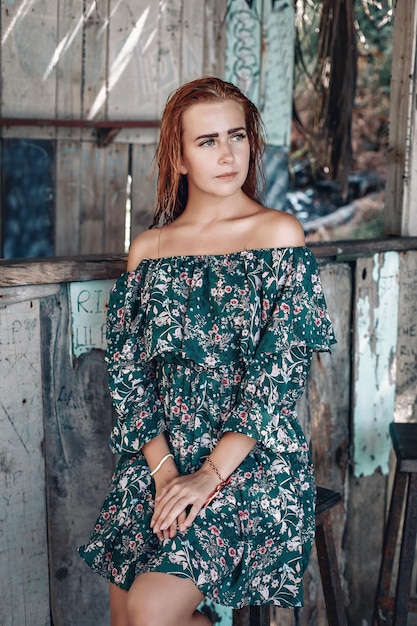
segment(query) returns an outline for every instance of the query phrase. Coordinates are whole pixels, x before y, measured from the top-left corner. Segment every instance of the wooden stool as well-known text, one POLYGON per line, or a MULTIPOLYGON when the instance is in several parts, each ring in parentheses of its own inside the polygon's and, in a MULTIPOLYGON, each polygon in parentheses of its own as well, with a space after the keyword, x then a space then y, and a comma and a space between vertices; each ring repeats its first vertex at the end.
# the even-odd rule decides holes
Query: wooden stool
POLYGON ((374 626, 386 625, 399 626, 406 626, 409 612, 417 613, 417 598, 410 599, 411 584, 417 534, 417 423, 390 423, 390 433, 396 457, 396 469, 388 518, 385 531, 383 553, 375 601, 374 620, 374 626), (393 577, 393 566, 400 529, 404 500, 405 506, 395 597, 390 596, 390 588, 393 577))
MULTIPOLYGON (((329 626, 346 626, 346 619, 344 607, 344 600, 341 586, 330 516, 330 510, 341 501, 341 497, 339 493, 325 488, 317 487, 317 495, 315 516, 316 522, 316 530, 315 539, 328 621, 329 626)), ((270 626, 270 606, 251 606, 233 611, 233 626, 270 626)))

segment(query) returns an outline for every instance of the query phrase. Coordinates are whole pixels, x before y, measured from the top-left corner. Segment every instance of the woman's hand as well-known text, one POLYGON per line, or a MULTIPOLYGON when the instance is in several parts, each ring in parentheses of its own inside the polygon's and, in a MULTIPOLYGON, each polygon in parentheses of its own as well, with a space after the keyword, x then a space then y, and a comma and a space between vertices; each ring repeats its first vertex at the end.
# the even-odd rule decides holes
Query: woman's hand
POLYGON ((163 533, 170 532, 169 536, 175 536, 177 528, 183 532, 191 525, 210 493, 212 493, 220 481, 215 473, 204 467, 191 474, 175 478, 165 485, 161 491, 158 490, 155 502, 155 508, 151 523, 151 527, 158 537, 163 533), (175 528, 175 535, 171 534, 175 528))
MULTIPOLYGON (((155 484, 155 509, 156 511, 157 502, 163 492, 173 481, 179 477, 179 473, 176 467, 173 466, 169 467, 167 463, 167 466, 158 471, 154 478, 155 484)), ((169 526, 162 530, 154 531, 160 541, 161 540, 167 538, 174 538, 177 533, 178 526, 184 523, 185 517, 186 517, 184 512, 181 516, 180 514, 177 519, 173 520, 169 526)), ((152 519, 151 521, 151 528, 152 526, 152 519)))

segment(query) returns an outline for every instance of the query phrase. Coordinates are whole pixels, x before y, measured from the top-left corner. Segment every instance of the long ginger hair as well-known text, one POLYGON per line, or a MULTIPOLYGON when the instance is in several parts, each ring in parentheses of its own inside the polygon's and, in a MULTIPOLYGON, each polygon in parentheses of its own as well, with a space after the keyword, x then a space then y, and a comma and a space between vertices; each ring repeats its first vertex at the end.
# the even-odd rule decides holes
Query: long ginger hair
POLYGON ((184 211, 188 197, 187 177, 180 172, 182 148, 182 118, 185 111, 194 104, 216 102, 227 100, 232 100, 240 104, 244 111, 246 127, 250 149, 250 157, 248 175, 242 187, 243 192, 250 198, 258 202, 263 191, 264 181, 264 174, 262 160, 265 144, 263 127, 259 112, 255 105, 233 84, 214 77, 204 77, 185 84, 171 94, 167 101, 162 117, 159 143, 156 154, 156 166, 158 170, 156 208, 152 227, 170 223, 184 211))

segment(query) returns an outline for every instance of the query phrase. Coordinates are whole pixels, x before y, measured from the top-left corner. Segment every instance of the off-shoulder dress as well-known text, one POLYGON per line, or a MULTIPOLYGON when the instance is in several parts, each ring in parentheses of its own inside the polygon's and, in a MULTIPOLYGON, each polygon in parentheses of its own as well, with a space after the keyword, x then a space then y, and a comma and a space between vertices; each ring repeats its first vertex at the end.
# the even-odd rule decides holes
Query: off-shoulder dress
POLYGON ((154 570, 192 579, 206 597, 225 606, 239 607, 249 604, 273 604, 289 608, 303 604, 302 581, 314 536, 315 479, 308 446, 296 415, 296 404, 303 392, 314 351, 328 351, 335 340, 314 255, 305 247, 248 250, 222 255, 179 256, 142 260, 136 270, 121 275, 112 291, 109 304, 107 361, 110 391, 117 416, 111 435, 110 446, 120 457, 110 487, 89 542, 78 550, 92 569, 126 590, 138 574, 154 570), (255 447, 233 473, 230 482, 200 514, 186 532, 160 542, 150 529, 154 498, 154 484, 141 450, 143 444, 164 432, 181 475, 198 470, 224 433, 230 431, 243 433, 257 440, 255 447))

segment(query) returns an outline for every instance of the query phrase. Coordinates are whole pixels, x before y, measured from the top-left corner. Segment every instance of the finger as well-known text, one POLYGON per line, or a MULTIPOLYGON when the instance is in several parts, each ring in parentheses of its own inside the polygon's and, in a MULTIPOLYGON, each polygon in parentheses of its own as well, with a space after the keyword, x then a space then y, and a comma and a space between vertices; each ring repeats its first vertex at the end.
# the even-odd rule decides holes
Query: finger
POLYGON ((186 511, 183 511, 178 517, 178 526, 184 523, 185 520, 187 516, 186 511))
POLYGON ((164 507, 155 523, 154 528, 154 532, 160 530, 165 530, 169 528, 173 523, 177 521, 178 517, 185 512, 186 507, 190 504, 189 498, 184 496, 177 499, 173 499, 164 507))
POLYGON ((177 503, 177 499, 172 498, 167 502, 160 506, 155 508, 154 513, 150 525, 154 532, 167 529, 173 522, 177 515, 172 513, 177 503), (167 519, 169 515, 169 520, 167 519), (162 529, 162 524, 164 526, 162 529))
POLYGON ((180 513, 182 513, 189 502, 189 496, 179 485, 169 490, 164 496, 162 496, 160 501, 155 503, 155 507, 151 521, 151 528, 156 532, 159 530, 166 530, 176 519, 180 513))
POLYGON ((201 504, 199 504, 195 503, 191 508, 188 513, 185 520, 184 520, 180 526, 180 530, 183 532, 189 528, 192 524, 201 509, 201 504))
POLYGON ((170 486, 164 488, 160 494, 155 498, 155 504, 153 513, 151 521, 151 527, 155 525, 159 519, 164 508, 171 503, 172 505, 178 497, 180 487, 178 485, 173 487, 171 483, 170 486))
POLYGON ((156 498, 155 501, 157 503, 167 497, 169 498, 172 491, 174 491, 180 487, 182 482, 181 479, 183 477, 179 477, 172 479, 161 491, 156 498))
POLYGON ((175 538, 177 534, 178 524, 177 520, 175 520, 171 525, 169 529, 169 534, 170 538, 175 538))

